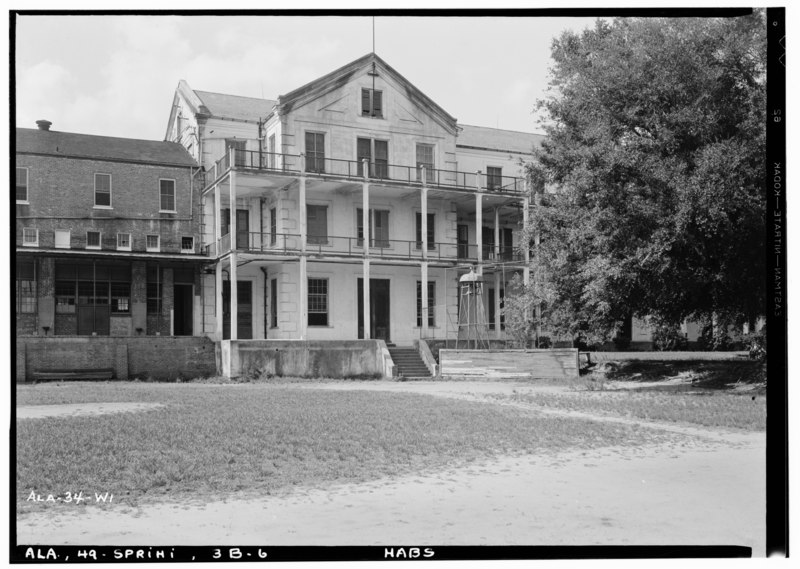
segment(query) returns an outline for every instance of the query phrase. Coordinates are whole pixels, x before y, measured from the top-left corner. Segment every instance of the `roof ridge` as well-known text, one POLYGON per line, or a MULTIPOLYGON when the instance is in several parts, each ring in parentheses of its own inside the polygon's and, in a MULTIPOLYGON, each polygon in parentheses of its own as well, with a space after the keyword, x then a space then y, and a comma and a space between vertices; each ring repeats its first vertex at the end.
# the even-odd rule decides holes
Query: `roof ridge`
MULTIPOLYGON (((87 137, 104 138, 110 138, 119 140, 154 143, 165 143, 181 145, 174 141, 152 139, 124 137, 120 136, 103 135, 65 131, 52 130, 45 131, 45 132, 58 135, 58 134, 87 137)), ((14 127, 18 130, 34 132, 40 131, 42 129, 25 127, 14 127)))
POLYGON ((506 132, 513 132, 523 134, 527 134, 539 136, 546 136, 546 135, 534 132, 527 131, 523 131, 512 129, 505 129, 497 127, 490 127, 478 125, 471 125, 462 123, 458 123, 460 127, 468 127, 485 129, 496 130, 506 132))
MULTIPOLYGON (((228 93, 224 93, 213 91, 209 91, 203 90, 193 89, 195 93, 205 93, 214 95, 218 95, 228 97, 234 97, 246 99, 252 99, 262 101, 268 101, 275 102, 276 99, 257 97, 253 97, 241 95, 237 95, 228 93)), ((203 98, 198 95, 198 97, 203 98)))

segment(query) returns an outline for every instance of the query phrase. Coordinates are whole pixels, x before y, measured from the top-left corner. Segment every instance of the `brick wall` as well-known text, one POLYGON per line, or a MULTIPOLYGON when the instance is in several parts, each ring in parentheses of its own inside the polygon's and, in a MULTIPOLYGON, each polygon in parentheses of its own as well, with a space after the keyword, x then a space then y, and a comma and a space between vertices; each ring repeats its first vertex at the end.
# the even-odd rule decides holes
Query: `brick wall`
POLYGON ((17 339, 18 381, 25 381, 20 377, 19 368, 22 362, 26 378, 30 380, 34 371, 81 369, 96 369, 113 368, 115 379, 136 378, 173 379, 180 377, 188 379, 216 374, 215 346, 213 342, 204 337, 121 337, 30 337, 17 339))

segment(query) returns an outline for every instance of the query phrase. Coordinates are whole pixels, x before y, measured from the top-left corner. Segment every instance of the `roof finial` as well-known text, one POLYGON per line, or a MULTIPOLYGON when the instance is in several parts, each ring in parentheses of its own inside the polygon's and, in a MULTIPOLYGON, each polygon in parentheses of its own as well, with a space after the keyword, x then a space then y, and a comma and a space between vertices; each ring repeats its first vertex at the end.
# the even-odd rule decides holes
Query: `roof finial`
POLYGON ((375 51, 375 18, 373 15, 372 20, 372 52, 374 55, 375 51))

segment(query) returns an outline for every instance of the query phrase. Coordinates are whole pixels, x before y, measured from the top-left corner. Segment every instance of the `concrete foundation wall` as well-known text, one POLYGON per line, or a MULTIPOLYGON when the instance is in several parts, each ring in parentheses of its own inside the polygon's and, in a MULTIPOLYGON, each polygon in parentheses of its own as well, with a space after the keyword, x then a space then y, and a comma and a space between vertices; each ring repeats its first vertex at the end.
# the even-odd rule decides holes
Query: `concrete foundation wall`
POLYGON ((578 349, 530 350, 444 350, 439 351, 440 357, 440 373, 442 377, 497 378, 568 378, 579 377, 578 349))
POLYGON ((375 340, 335 341, 263 340, 225 340, 220 343, 221 353, 221 374, 231 378, 249 374, 285 377, 374 378, 385 377, 386 370, 383 351, 385 343, 375 340))
POLYGON ((17 338, 17 381, 31 380, 36 371, 83 369, 114 369, 114 379, 152 378, 157 379, 193 378, 212 375, 216 372, 215 346, 211 340, 201 337, 29 337, 17 338))

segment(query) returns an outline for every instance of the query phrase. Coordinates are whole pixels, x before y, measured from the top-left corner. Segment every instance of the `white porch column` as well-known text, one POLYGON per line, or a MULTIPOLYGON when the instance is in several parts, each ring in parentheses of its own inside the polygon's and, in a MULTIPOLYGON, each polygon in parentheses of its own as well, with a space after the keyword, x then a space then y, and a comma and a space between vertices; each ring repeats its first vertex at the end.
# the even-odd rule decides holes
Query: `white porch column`
POLYGON ((482 214, 482 199, 483 195, 480 189, 480 171, 478 171, 476 175, 478 180, 476 197, 475 201, 476 215, 476 244, 478 252, 477 254, 478 260, 476 273, 483 276, 483 251, 482 228, 483 223, 482 214))
POLYGON ((501 258, 500 253, 500 238, 499 215, 499 207, 495 207, 494 212, 494 251, 495 263, 500 262, 501 258))
POLYGON ((230 340, 238 340, 238 300, 237 257, 237 253, 232 251, 229 258, 230 264, 230 340))
POLYGON ((428 282, 428 265, 427 261, 423 261, 421 265, 421 323, 420 330, 421 338, 426 338, 428 333, 428 308, 431 301, 428 296, 428 290, 427 286, 428 282))
MULTIPOLYGON (((524 258, 523 281, 526 288, 530 283, 530 246, 529 242, 524 244, 523 250, 524 258)), ((529 219, 530 199, 526 196, 523 200, 523 227, 527 229, 529 224, 529 219)))
POLYGON ((222 266, 222 261, 217 261, 215 268, 215 337, 220 341, 223 337, 223 289, 222 266))
POLYGON ((421 230, 422 252, 422 258, 427 260, 428 252, 428 221, 427 217, 428 213, 427 208, 427 193, 428 191, 426 179, 426 170, 425 166, 422 166, 422 178, 421 201, 421 230))
POLYGON ((214 224, 213 231, 215 246, 215 251, 218 256, 219 254, 219 241, 222 236, 221 233, 221 192, 219 184, 216 184, 214 188, 214 213, 213 220, 214 224))
POLYGON ((370 310, 370 267, 369 248, 371 235, 370 234, 371 230, 369 220, 369 184, 368 180, 369 170, 369 160, 363 159, 363 168, 364 180, 362 186, 362 214, 363 236, 363 249, 364 253, 363 264, 363 319, 364 339, 370 339, 370 323, 371 319, 370 310))
POLYGON ((501 281, 501 273, 495 268, 494 277, 494 288, 495 292, 493 301, 494 305, 494 322, 495 336, 498 340, 502 338, 501 323, 501 306, 500 295, 501 287, 505 286, 501 281))
POLYGON ((298 284, 298 315, 299 313, 298 329, 301 340, 307 340, 308 320, 308 287, 307 264, 307 259, 304 255, 300 257, 299 267, 298 284))
MULTIPOLYGON (((236 186, 236 172, 232 169, 229 176, 229 188, 230 210, 230 223, 229 227, 231 246, 231 251, 235 251, 237 248, 237 210, 236 201, 237 197, 236 186)), ((231 148, 230 155, 231 164, 234 165, 234 150, 231 148)))
POLYGON ((301 174, 299 178, 298 214, 298 225, 300 236, 301 246, 301 250, 304 254, 306 250, 307 232, 307 215, 306 192, 306 184, 305 167, 306 161, 305 156, 302 152, 300 156, 301 170, 301 174))

